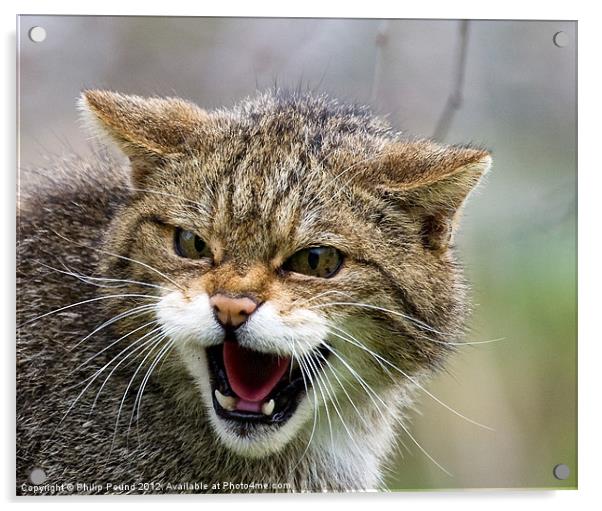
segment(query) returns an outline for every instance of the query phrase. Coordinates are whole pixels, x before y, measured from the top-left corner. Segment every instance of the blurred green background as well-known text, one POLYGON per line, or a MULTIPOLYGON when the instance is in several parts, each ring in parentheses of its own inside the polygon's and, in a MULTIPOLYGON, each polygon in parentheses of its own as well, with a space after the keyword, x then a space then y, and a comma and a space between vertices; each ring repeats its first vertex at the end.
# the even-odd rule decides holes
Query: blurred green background
POLYGON ((264 87, 308 85, 346 100, 369 104, 379 113, 386 114, 395 127, 419 136, 433 136, 462 67, 462 102, 439 137, 447 143, 472 142, 492 149, 495 167, 467 206, 457 245, 473 288, 475 307, 469 342, 505 338, 501 342, 463 347, 428 387, 434 395, 469 417, 494 428, 494 433, 462 420, 424 394, 412 422, 412 432, 423 447, 453 475, 447 476, 406 440, 411 452, 400 449, 391 463, 387 481, 390 490, 475 487, 575 487, 577 479, 576 354, 576 23, 552 21, 470 21, 466 26, 464 66, 458 66, 463 24, 456 20, 362 20, 37 16, 20 17, 19 61, 19 165, 29 167, 42 164, 49 154, 89 151, 87 137, 77 120, 75 101, 81 88, 105 88, 146 95, 181 95, 207 108, 228 105, 264 87), (38 45, 27 38, 28 29, 37 24, 47 29, 47 39, 38 45), (572 472, 564 482, 553 478, 553 466, 565 462, 572 472), (556 47, 552 38, 561 30, 569 37, 567 47, 556 47))

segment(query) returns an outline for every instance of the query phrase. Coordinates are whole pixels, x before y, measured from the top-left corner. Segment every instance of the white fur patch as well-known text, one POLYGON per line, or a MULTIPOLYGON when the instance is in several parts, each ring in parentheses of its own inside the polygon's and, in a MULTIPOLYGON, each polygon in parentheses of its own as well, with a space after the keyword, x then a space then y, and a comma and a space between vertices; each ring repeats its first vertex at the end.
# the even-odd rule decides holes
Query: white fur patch
POLYGON ((288 356, 303 354, 307 353, 316 348, 326 337, 328 333, 328 327, 325 319, 314 312, 304 309, 298 309, 284 316, 280 314, 272 303, 266 302, 260 306, 256 312, 237 331, 237 336, 241 345, 254 350, 288 356))
POLYGON ((157 317, 165 332, 178 343, 194 342, 206 347, 221 343, 224 338, 224 332, 214 317, 207 293, 200 294, 190 300, 186 299, 180 291, 173 291, 162 298, 158 305, 157 317))

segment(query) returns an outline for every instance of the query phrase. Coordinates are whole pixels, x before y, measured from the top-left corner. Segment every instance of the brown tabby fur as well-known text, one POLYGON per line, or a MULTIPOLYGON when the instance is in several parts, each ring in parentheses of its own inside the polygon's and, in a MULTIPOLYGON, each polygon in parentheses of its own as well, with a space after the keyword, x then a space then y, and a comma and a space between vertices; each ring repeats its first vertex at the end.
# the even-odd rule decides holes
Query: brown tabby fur
MULTIPOLYGON (((466 288, 452 253, 454 222, 465 199, 491 162, 482 149, 439 145, 427 140, 406 140, 365 108, 343 105, 323 97, 268 92, 242 102, 233 109, 208 112, 180 99, 148 99, 102 91, 87 91, 81 98, 89 123, 114 140, 130 159, 131 171, 102 156, 92 163, 73 158, 22 176, 33 191, 20 197, 18 218, 17 493, 32 493, 23 486, 33 466, 45 469, 49 483, 156 483, 152 486, 83 490, 79 493, 148 493, 199 491, 192 488, 169 489, 166 484, 202 482, 210 484, 208 491, 232 491, 210 486, 217 481, 287 483, 289 490, 331 490, 366 489, 381 485, 382 471, 397 435, 408 438, 400 424, 420 381, 441 365, 452 348, 446 343, 460 340, 467 311, 466 288), (128 359, 111 375, 91 412, 97 391, 114 364, 69 408, 93 375, 147 328, 141 326, 155 318, 151 312, 118 320, 77 344, 109 318, 149 301, 140 297, 96 299, 120 293, 161 296, 161 289, 88 277, 122 279, 181 289, 187 299, 201 292, 243 294, 277 304, 282 315, 309 302, 316 312, 337 323, 409 376, 384 366, 366 352, 335 337, 328 340, 390 407, 375 403, 360 385, 347 384, 348 400, 337 381, 327 376, 352 435, 353 443, 331 406, 336 445, 331 441, 322 405, 315 439, 302 457, 311 432, 311 421, 278 452, 256 458, 236 454, 220 443, 207 419, 207 409, 177 353, 171 352, 153 372, 144 393, 139 419, 131 420, 134 400, 150 358, 134 380, 118 419, 118 408, 140 359, 128 359), (280 266, 293 252, 311 245, 333 245, 346 255, 342 270, 330 280, 283 273, 280 266), (173 252, 174 226, 193 230, 210 245, 215 261, 179 259, 173 252), (113 340, 137 328, 140 332, 103 351, 113 340), (382 309, 327 304, 357 302, 382 309), (54 313, 49 312, 85 300, 94 300, 54 313), (353 399, 362 417, 348 403, 353 399)), ((354 376, 333 357, 329 357, 341 375, 352 381, 354 376)))

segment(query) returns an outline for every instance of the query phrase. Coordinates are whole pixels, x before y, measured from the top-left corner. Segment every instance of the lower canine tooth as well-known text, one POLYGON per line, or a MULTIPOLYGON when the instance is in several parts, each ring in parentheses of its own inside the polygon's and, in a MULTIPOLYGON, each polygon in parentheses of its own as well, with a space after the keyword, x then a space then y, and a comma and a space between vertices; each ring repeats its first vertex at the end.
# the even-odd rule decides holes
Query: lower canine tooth
POLYGON ((215 396, 220 405, 226 410, 231 411, 235 410, 236 406, 236 399, 233 397, 224 395, 216 389, 215 392, 215 396))
POLYGON ((275 407, 275 403, 274 399, 269 400, 271 401, 266 402, 263 404, 261 409, 263 414, 266 415, 271 415, 273 412, 275 407))

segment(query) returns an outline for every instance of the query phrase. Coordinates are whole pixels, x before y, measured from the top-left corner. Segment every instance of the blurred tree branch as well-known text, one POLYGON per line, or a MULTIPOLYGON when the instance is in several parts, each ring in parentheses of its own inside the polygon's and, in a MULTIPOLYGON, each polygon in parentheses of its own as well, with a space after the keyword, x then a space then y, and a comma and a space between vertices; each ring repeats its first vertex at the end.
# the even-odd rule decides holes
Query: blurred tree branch
POLYGON ((451 93, 448 98, 444 109, 438 121, 432 137, 438 140, 443 140, 447 135, 455 114, 462 105, 462 92, 464 84, 466 65, 466 59, 469 30, 469 20, 461 20, 459 28, 459 39, 457 48, 454 79, 451 93))
POLYGON ((389 36, 389 20, 383 20, 380 25, 375 38, 376 54, 371 90, 370 97, 370 101, 373 105, 377 100, 381 88, 383 61, 384 61, 383 50, 388 42, 389 36))

